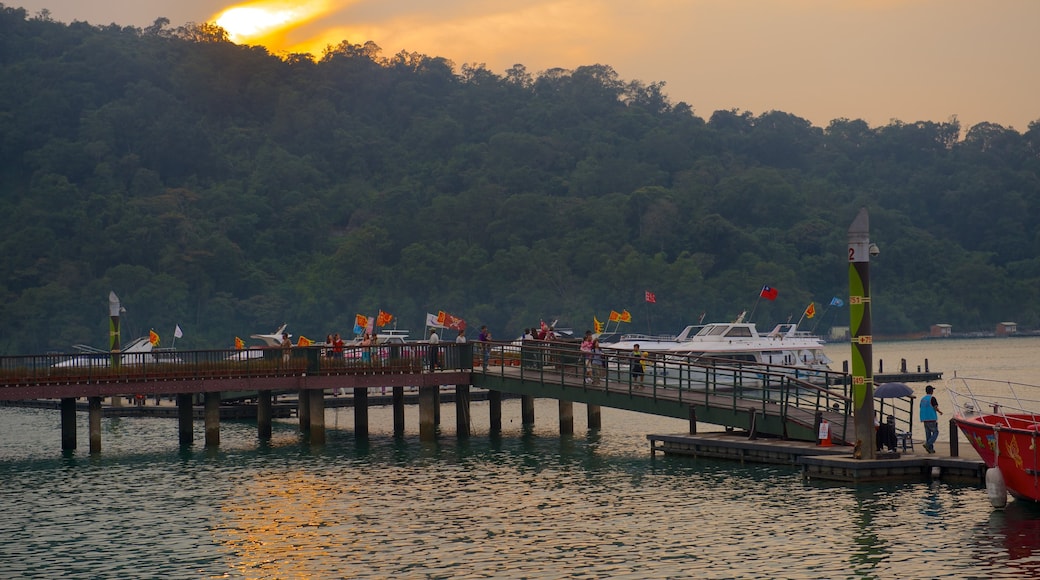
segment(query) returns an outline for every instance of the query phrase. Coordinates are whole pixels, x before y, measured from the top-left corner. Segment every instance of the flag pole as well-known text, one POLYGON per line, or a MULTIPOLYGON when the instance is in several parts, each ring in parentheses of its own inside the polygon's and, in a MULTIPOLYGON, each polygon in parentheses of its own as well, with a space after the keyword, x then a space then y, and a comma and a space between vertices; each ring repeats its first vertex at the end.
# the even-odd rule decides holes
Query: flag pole
POLYGON ((748 316, 747 321, 750 323, 753 319, 754 314, 758 304, 762 298, 761 293, 762 295, 761 289, 760 292, 753 307, 750 315, 748 316))

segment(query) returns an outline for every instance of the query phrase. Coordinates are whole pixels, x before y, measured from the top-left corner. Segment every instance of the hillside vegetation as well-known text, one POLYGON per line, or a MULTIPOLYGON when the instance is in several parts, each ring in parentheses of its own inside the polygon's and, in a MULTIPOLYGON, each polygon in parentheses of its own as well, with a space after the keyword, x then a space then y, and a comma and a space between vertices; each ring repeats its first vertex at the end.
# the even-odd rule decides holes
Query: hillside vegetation
POLYGON ((965 129, 955 120, 870 126, 861 120, 836 119, 823 129, 785 112, 714 111, 705 119, 692 104, 670 102, 661 83, 622 80, 609 65, 530 72, 519 64, 502 74, 412 52, 385 56, 374 43, 342 43, 313 58, 235 45, 210 24, 170 28, 163 18, 147 29, 60 23, 0 5, 0 292, 0 353, 66 350, 72 343, 106 344, 108 291, 115 290, 126 308, 125 323, 139 335, 154 327, 168 346, 175 324, 184 329, 183 348, 230 348, 234 338, 289 322, 291 332, 319 340, 332 331, 349 335, 356 313, 390 312, 417 336, 428 312, 447 311, 506 339, 544 318, 583 330, 613 309, 634 314, 625 332, 674 332, 704 314, 707 321, 730 319, 747 309, 762 326, 797 318, 815 300, 818 316, 802 327, 848 326, 848 309, 826 308, 832 297, 848 298, 847 229, 860 207, 870 209, 871 237, 882 251, 871 263, 874 331, 878 335, 922 331, 935 322, 953 323, 955 331, 991 330, 998 321, 1017 321, 1023 330, 1040 326, 1040 122, 1022 132, 986 122, 965 129), (764 283, 780 290, 776 301, 757 301, 764 283), (644 304, 646 290, 656 293, 657 304, 644 304))

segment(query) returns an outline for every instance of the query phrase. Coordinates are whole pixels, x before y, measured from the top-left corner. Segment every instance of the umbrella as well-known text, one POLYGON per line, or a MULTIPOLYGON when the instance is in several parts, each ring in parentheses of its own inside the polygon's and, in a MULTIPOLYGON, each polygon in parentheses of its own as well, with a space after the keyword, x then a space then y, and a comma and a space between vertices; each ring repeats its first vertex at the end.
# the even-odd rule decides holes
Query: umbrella
POLYGON ((888 382, 877 386, 874 391, 874 398, 891 398, 910 397, 914 395, 913 389, 904 383, 894 382, 888 382))

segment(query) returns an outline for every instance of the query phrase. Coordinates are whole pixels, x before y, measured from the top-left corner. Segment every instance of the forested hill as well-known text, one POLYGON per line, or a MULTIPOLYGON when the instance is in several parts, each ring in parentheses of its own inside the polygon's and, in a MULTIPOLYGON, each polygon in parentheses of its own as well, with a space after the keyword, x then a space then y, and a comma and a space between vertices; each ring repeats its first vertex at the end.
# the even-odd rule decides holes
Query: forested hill
POLYGON ((934 322, 951 323, 955 331, 990 330, 1000 321, 1016 321, 1023 330, 1040 327, 1040 122, 1023 133, 987 122, 964 129, 956 122, 896 122, 873 128, 861 120, 837 119, 823 129, 784 112, 696 111, 696 104, 671 103, 662 84, 623 80, 606 64, 531 73, 519 64, 502 74, 412 52, 386 56, 372 43, 341 43, 314 59, 230 44, 221 30, 204 24, 170 27, 163 18, 147 29, 57 22, 0 5, 0 270, 2 354, 67 350, 72 343, 106 344, 108 292, 116 291, 127 310, 123 322, 139 336, 154 327, 169 346, 175 324, 185 331, 178 348, 230 347, 234 339, 289 323, 289 331, 319 340, 333 330, 349 335, 356 313, 390 312, 417 336, 428 312, 447 311, 506 339, 544 318, 583 330, 612 310, 629 309, 634 319, 622 331, 675 332, 704 313, 708 321, 727 320, 748 309, 762 326, 797 318, 815 300, 818 315, 802 327, 848 326, 848 308, 827 308, 831 298, 848 296, 847 229, 861 206, 870 209, 871 237, 882 251, 871 263, 875 335, 921 332, 934 322), (763 284, 780 290, 776 301, 757 300, 763 284), (656 294, 656 305, 643 302, 647 290, 656 294))

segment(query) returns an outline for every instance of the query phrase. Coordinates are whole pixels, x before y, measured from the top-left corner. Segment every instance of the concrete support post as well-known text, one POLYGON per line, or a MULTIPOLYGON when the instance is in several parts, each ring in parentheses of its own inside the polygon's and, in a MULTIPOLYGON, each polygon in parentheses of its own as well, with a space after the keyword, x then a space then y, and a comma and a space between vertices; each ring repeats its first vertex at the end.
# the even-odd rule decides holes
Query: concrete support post
POLYGON ((434 386, 419 386, 419 413, 420 441, 436 441, 436 423, 435 419, 437 403, 437 393, 440 387, 434 386))
POLYGON ((439 427, 441 424, 441 411, 440 390, 439 386, 435 386, 433 391, 434 401, 434 419, 435 425, 439 427))
POLYGON ((404 386, 396 386, 392 388, 393 412, 394 432, 395 436, 402 436, 405 430, 405 417, 404 390, 404 386))
POLYGON ((534 396, 523 395, 521 399, 522 415, 522 425, 533 425, 535 421, 534 410, 534 396))
POLYGON ((461 385, 456 385, 456 415, 457 437, 464 438, 470 435, 471 420, 470 413, 470 389, 469 385, 461 385))
POLYGON ((188 446, 193 444, 194 402, 192 393, 186 394, 177 394, 179 444, 183 446, 188 446))
POLYGON ((601 429, 601 407, 598 405, 589 404, 587 407, 587 413, 588 429, 601 429))
MULTIPOLYGON (((310 442, 313 445, 325 445, 326 439, 324 414, 324 390, 310 390, 308 398, 310 413, 310 430, 309 428, 310 442)), ((355 401, 356 407, 359 401, 355 401)))
POLYGON ((217 447, 220 443, 220 408, 221 396, 219 392, 205 392, 204 412, 205 434, 205 445, 208 447, 217 447))
POLYGON ((306 433, 310 431, 310 416, 309 391, 303 390, 298 391, 298 411, 299 427, 301 432, 306 433))
POLYGON ((92 454, 100 453, 101 449, 101 424, 102 412, 101 407, 102 401, 102 397, 88 397, 88 410, 89 452, 92 454))
POLYGON ((61 430, 62 450, 75 450, 77 446, 76 419, 76 398, 62 398, 60 403, 61 421, 61 430))
POLYGON ((492 390, 488 392, 488 397, 490 417, 490 431, 496 433, 502 431, 502 394, 500 391, 492 390))
POLYGON ((272 437, 273 398, 271 390, 262 390, 258 392, 257 405, 257 418, 258 438, 263 441, 269 441, 272 437))
POLYGON ((368 393, 368 388, 362 387, 354 388, 354 396, 355 438, 362 439, 369 437, 369 416, 368 393))
POLYGON ((563 435, 573 435, 574 429, 573 402, 561 399, 559 402, 559 412, 560 434, 563 435))

